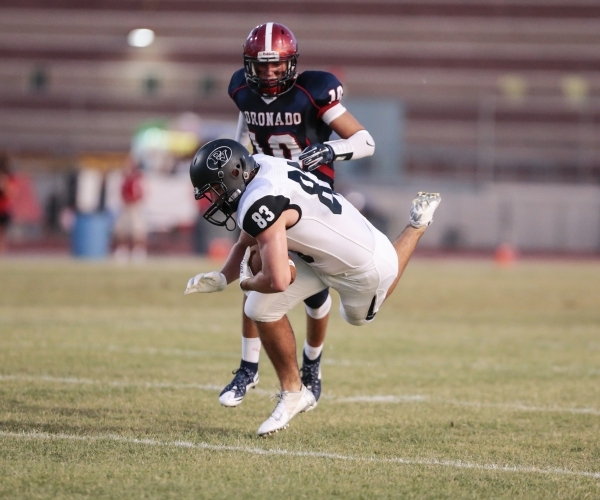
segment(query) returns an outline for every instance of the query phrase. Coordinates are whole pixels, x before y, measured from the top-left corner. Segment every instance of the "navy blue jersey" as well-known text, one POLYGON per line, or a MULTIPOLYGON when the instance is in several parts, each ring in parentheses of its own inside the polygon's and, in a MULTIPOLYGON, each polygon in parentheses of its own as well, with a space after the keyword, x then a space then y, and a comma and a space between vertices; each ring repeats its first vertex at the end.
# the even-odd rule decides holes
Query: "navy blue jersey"
MULTIPOLYGON (((248 127, 254 154, 265 154, 290 160, 296 160, 303 149, 311 144, 324 142, 330 139, 332 130, 321 118, 330 109, 338 104, 343 94, 343 87, 339 80, 331 73, 319 71, 305 71, 299 75, 295 85, 291 89, 270 102, 264 100, 250 89, 246 82, 243 68, 234 73, 230 82, 228 93, 244 116, 248 127)), ((333 166, 323 166, 313 173, 331 183, 333 178, 333 166)))

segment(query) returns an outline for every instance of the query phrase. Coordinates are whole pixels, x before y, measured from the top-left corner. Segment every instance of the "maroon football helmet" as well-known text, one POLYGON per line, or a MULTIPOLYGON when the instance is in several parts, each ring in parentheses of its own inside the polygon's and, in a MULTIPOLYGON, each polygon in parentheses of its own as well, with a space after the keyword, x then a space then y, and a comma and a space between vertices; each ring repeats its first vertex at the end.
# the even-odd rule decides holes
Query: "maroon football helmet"
POLYGON ((297 76, 296 68, 298 54, 298 45, 292 32, 284 24, 274 23, 266 23, 256 27, 250 32, 243 46, 243 52, 246 80, 251 90, 264 97, 276 97, 288 91, 295 83, 297 76), (286 62, 286 70, 283 76, 270 79, 260 79, 256 63, 279 63, 286 62))

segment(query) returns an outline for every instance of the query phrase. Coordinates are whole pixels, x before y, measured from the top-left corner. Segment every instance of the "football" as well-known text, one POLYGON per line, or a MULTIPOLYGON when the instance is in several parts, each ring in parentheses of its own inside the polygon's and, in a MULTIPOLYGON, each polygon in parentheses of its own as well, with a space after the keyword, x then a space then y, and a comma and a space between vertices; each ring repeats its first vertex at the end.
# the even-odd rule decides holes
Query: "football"
POLYGON ((296 267, 292 259, 288 257, 288 261, 290 266, 290 270, 291 276, 290 284, 294 283, 296 276, 296 267))
POLYGON ((251 271, 254 275, 258 274, 262 268, 262 263, 258 249, 257 245, 250 248, 250 253, 248 259, 248 265, 251 271))
MULTIPOLYGON (((258 274, 262 268, 262 262, 258 251, 258 247, 256 246, 251 248, 248 260, 248 265, 251 271, 254 275, 258 274)), ((296 268, 294 263, 292 259, 288 258, 290 268, 291 278, 290 284, 294 283, 296 276, 296 268)))

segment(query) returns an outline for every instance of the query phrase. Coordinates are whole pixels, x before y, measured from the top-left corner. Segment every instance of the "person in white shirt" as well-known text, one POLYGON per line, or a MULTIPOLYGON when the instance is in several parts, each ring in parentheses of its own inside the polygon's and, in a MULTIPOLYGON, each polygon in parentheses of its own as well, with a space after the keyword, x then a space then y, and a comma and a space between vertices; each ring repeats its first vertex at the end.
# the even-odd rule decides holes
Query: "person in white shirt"
POLYGON ((245 314, 255 322, 263 345, 275 369, 281 385, 278 404, 272 414, 259 428, 258 435, 266 435, 287 427, 290 421, 296 414, 314 409, 317 403, 313 394, 303 385, 299 375, 294 335, 286 315, 289 310, 306 298, 328 287, 334 288, 340 296, 340 312, 343 318, 352 325, 360 326, 372 321, 386 297, 393 291, 441 200, 439 193, 419 193, 411 206, 409 224, 393 243, 379 231, 349 202, 312 174, 302 171, 299 163, 260 154, 252 156, 240 143, 229 139, 221 139, 207 143, 197 152, 190 166, 190 175, 197 199, 205 198, 211 203, 204 216, 209 222, 221 226, 235 227, 234 213, 241 233, 221 271, 199 274, 189 280, 185 293, 220 291, 239 278, 241 288, 247 295, 245 314), (253 274, 248 263, 251 248, 257 248, 262 267, 253 274))

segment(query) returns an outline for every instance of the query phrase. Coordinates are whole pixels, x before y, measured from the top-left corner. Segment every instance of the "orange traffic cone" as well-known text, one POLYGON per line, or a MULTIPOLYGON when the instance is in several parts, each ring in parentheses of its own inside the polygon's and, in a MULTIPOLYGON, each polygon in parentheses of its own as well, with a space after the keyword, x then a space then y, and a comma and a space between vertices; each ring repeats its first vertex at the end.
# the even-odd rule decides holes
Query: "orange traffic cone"
POLYGON ((515 262, 516 258, 516 251, 511 245, 507 243, 503 243, 498 246, 496 250, 494 255, 494 259, 500 266, 507 267, 511 265, 515 262))
POLYGON ((218 261, 222 261, 226 260, 233 245, 230 239, 224 238, 215 238, 209 243, 208 250, 208 255, 210 259, 218 261))

